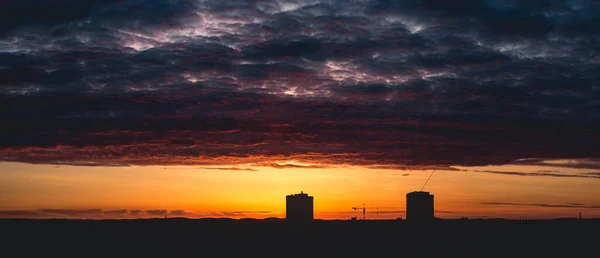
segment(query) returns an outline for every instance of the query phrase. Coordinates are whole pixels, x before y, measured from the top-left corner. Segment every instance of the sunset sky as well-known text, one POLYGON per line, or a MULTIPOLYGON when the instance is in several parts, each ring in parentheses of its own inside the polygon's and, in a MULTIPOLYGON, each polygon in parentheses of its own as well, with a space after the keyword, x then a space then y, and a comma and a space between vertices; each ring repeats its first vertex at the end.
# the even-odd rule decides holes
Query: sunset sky
POLYGON ((216 217, 245 218, 285 217, 285 196, 302 191, 314 197, 316 219, 347 219, 362 215, 351 207, 367 206, 367 219, 390 219, 404 216, 406 193, 420 190, 435 169, 424 190, 435 195, 435 216, 442 218, 521 218, 589 217, 600 217, 600 23, 598 1, 457 1, 435 0, 408 1, 238 0, 106 0, 0 1, 0 218, 135 218, 158 217, 216 217))

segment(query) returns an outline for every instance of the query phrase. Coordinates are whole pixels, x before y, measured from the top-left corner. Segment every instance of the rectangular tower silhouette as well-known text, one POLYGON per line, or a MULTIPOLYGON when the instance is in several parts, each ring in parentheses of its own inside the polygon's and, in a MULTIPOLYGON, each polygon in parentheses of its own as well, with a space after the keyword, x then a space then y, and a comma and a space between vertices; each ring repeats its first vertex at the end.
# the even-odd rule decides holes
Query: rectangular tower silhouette
POLYGON ((428 192, 416 191, 406 194, 406 219, 409 221, 425 221, 434 219, 434 196, 428 192))
POLYGON ((298 194, 286 195, 286 221, 313 221, 313 196, 309 196, 308 194, 302 192, 298 194))

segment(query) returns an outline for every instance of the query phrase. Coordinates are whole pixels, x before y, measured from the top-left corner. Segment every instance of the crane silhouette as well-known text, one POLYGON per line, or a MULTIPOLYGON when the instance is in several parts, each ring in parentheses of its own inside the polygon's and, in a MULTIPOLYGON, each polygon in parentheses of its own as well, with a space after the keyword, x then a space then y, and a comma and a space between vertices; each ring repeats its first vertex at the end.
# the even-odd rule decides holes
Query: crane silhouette
MULTIPOLYGON (((357 210, 362 210, 362 220, 365 220, 366 218, 366 211, 367 207, 366 209, 364 202, 362 208, 360 207, 352 207, 352 209, 356 211, 357 210)), ((378 208, 374 208, 376 209, 376 215, 378 215, 378 208)), ((371 209, 370 207, 369 209, 371 209)))

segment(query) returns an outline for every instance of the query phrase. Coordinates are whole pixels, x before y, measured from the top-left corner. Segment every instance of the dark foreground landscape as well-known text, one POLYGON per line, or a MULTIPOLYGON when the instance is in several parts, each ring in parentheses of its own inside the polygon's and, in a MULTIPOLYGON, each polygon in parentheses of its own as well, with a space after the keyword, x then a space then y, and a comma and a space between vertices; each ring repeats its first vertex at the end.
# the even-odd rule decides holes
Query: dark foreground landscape
POLYGON ((254 220, 204 219, 168 219, 118 220, 30 220, 5 219, 0 221, 3 251, 18 254, 19 258, 31 255, 50 257, 73 256, 83 257, 101 255, 113 257, 137 257, 163 255, 168 258, 183 255, 190 257, 286 257, 295 256, 356 257, 361 254, 367 257, 428 257, 440 255, 456 257, 467 256, 486 257, 500 255, 504 257, 521 257, 526 254, 536 258, 542 255, 573 257, 580 255, 594 257, 598 254, 600 221, 587 219, 541 220, 512 221, 508 220, 440 220, 425 224, 400 221, 317 221, 307 224, 291 224, 279 219, 254 220))

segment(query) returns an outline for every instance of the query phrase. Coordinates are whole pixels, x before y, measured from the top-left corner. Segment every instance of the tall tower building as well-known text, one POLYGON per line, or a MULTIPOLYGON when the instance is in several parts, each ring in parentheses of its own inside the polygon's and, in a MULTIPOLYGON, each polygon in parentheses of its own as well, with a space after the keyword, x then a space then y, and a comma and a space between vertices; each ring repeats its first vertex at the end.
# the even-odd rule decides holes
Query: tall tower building
POLYGON ((286 221, 313 221, 313 196, 309 196, 308 194, 302 192, 298 194, 286 195, 286 221))
POLYGON ((417 191, 406 194, 406 219, 409 221, 419 221, 434 220, 434 196, 428 192, 417 191))

